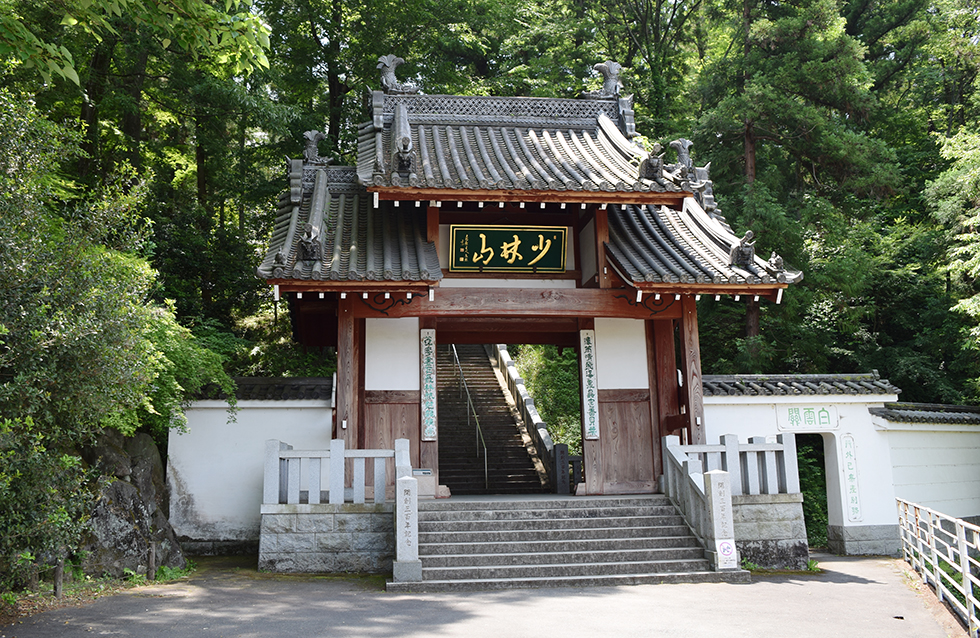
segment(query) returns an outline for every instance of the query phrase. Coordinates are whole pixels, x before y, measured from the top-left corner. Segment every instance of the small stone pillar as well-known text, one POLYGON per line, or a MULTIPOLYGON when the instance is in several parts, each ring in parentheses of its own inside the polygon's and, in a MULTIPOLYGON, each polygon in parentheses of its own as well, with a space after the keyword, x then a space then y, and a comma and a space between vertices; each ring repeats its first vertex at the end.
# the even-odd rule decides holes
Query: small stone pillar
POLYGON ((734 525, 729 473, 721 470, 712 470, 704 474, 705 501, 711 523, 707 532, 712 538, 705 538, 707 555, 712 562, 716 571, 737 570, 739 566, 734 536, 734 525))
POLYGON ((396 482, 395 513, 395 526, 396 552, 393 564, 393 582, 420 582, 422 578, 422 567, 418 552, 418 482, 413 476, 400 476, 396 482))

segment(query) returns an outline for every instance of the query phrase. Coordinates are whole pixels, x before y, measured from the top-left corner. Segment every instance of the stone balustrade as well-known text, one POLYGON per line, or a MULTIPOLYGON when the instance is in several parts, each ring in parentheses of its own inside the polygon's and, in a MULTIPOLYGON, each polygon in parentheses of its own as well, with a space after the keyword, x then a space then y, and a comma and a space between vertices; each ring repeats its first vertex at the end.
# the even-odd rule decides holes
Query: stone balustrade
POLYGON ((417 481, 413 476, 408 439, 397 439, 394 449, 354 450, 345 448, 343 440, 331 440, 330 450, 297 450, 278 440, 267 441, 260 541, 259 569, 280 572, 358 572, 381 573, 394 571, 396 580, 421 579, 421 566, 418 562, 417 481), (395 504, 387 501, 386 459, 394 459, 396 469, 395 504), (367 485, 366 460, 373 459, 373 483, 367 485), (352 482, 345 486, 348 475, 352 482))
POLYGON ((741 558, 765 568, 805 569, 808 558, 808 547, 802 509, 795 441, 793 434, 774 437, 752 437, 748 443, 739 443, 736 435, 724 435, 719 445, 681 445, 678 436, 664 437, 664 490, 683 514, 704 544, 710 558, 723 560, 721 542, 732 538, 741 558))

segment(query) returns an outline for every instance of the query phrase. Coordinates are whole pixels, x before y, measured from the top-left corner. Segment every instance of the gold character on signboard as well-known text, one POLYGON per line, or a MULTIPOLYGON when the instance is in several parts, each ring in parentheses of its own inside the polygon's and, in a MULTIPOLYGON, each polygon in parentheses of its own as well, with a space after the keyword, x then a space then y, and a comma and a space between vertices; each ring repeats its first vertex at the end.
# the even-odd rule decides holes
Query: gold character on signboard
POLYGON ((546 240, 542 234, 539 234, 539 244, 531 246, 533 251, 542 251, 533 260, 528 263, 528 267, 542 259, 549 250, 551 246, 551 239, 546 240))
POLYGON ((486 235, 480 232, 481 245, 481 249, 479 253, 474 253, 472 261, 474 263, 478 263, 482 261, 486 266, 494 256, 494 250, 486 246, 486 235), (485 253, 489 253, 488 257, 485 253))
POLYGON ((508 264, 513 264, 516 259, 523 260, 523 257, 517 251, 521 243, 519 237, 515 234, 513 237, 514 241, 510 243, 504 242, 501 247, 501 258, 506 260, 508 264))

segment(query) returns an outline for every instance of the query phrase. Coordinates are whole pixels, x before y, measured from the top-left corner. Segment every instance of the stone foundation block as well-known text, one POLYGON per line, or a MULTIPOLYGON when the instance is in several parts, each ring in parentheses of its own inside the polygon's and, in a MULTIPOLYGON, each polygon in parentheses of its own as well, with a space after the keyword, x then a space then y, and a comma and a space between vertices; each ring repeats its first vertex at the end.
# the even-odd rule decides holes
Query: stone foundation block
POLYGON ((261 532, 259 547, 259 569, 266 571, 289 573, 385 573, 391 571, 394 554, 394 525, 392 505, 356 505, 348 503, 343 505, 316 504, 312 505, 263 505, 261 532))
POLYGON ((899 556, 901 552, 901 544, 898 525, 866 525, 850 526, 828 525, 828 548, 833 553, 841 555, 874 555, 899 556))

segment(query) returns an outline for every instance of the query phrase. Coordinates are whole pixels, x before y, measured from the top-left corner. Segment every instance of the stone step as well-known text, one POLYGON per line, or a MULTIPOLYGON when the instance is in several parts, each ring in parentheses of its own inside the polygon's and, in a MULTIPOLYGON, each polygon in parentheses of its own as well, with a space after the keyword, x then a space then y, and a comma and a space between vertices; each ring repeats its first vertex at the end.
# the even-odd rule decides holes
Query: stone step
POLYGON ((462 510, 419 510, 419 522, 442 521, 491 521, 514 520, 537 522, 542 520, 553 521, 564 519, 605 520, 637 520, 650 517, 671 517, 677 515, 676 510, 668 504, 633 508, 625 507, 599 507, 577 508, 547 507, 539 509, 483 510, 466 509, 462 510))
POLYGON ((584 552, 646 550, 687 547, 701 548, 696 538, 689 533, 681 536, 669 536, 638 538, 605 538, 553 541, 528 541, 516 545, 512 542, 478 543, 419 543, 420 557, 439 555, 459 555, 504 554, 511 553, 518 549, 530 553, 553 554, 567 552, 584 552))
POLYGON ((552 519, 534 518, 513 518, 501 520, 478 519, 474 520, 433 520, 419 518, 419 532, 445 532, 482 531, 526 530, 542 525, 547 525, 548 529, 585 529, 605 527, 623 529, 633 527, 659 527, 663 526, 678 527, 685 525, 683 517, 676 515, 653 517, 639 517, 579 518, 568 517, 552 519))
POLYGON ((681 536, 691 533, 685 525, 673 525, 671 526, 658 526, 625 528, 607 527, 586 527, 555 529, 528 529, 520 530, 419 532, 419 543, 461 543, 500 542, 523 543, 537 541, 564 541, 596 539, 651 538, 661 536, 681 536))
POLYGON ((425 566, 429 568, 442 568, 460 566, 476 566, 539 565, 554 564, 558 558, 562 563, 575 564, 621 562, 633 563, 666 560, 704 560, 703 550, 696 545, 683 547, 632 548, 611 550, 607 549, 580 551, 503 553, 433 554, 422 557, 425 566))
POLYGON ((683 583, 749 583, 749 572, 741 570, 730 572, 701 571, 682 573, 665 573, 586 576, 556 578, 552 577, 529 577, 513 579, 503 578, 486 579, 432 580, 415 583, 388 583, 387 590, 393 592, 429 592, 501 590, 527 588, 589 587, 652 584, 683 583))
POLYGON ((452 499, 419 501, 420 517, 422 512, 445 511, 472 511, 485 512, 501 510, 544 510, 553 509, 557 510, 568 509, 575 511, 591 508, 642 507, 673 507, 666 495, 660 494, 633 496, 611 496, 531 497, 523 499, 452 499))
POLYGON ((441 568, 426 566, 423 560, 423 580, 474 579, 505 579, 548 578, 597 576, 689 572, 694 571, 706 571, 710 568, 708 561, 701 558, 688 560, 631 561, 602 563, 592 562, 571 564, 561 563, 525 565, 501 565, 441 568))
POLYGON ((495 499, 463 498, 419 503, 419 551, 423 581, 419 583, 390 583, 390 591, 442 591, 541 587, 588 586, 675 582, 748 582, 747 571, 711 572, 702 546, 664 495, 609 497, 531 497, 495 499))

